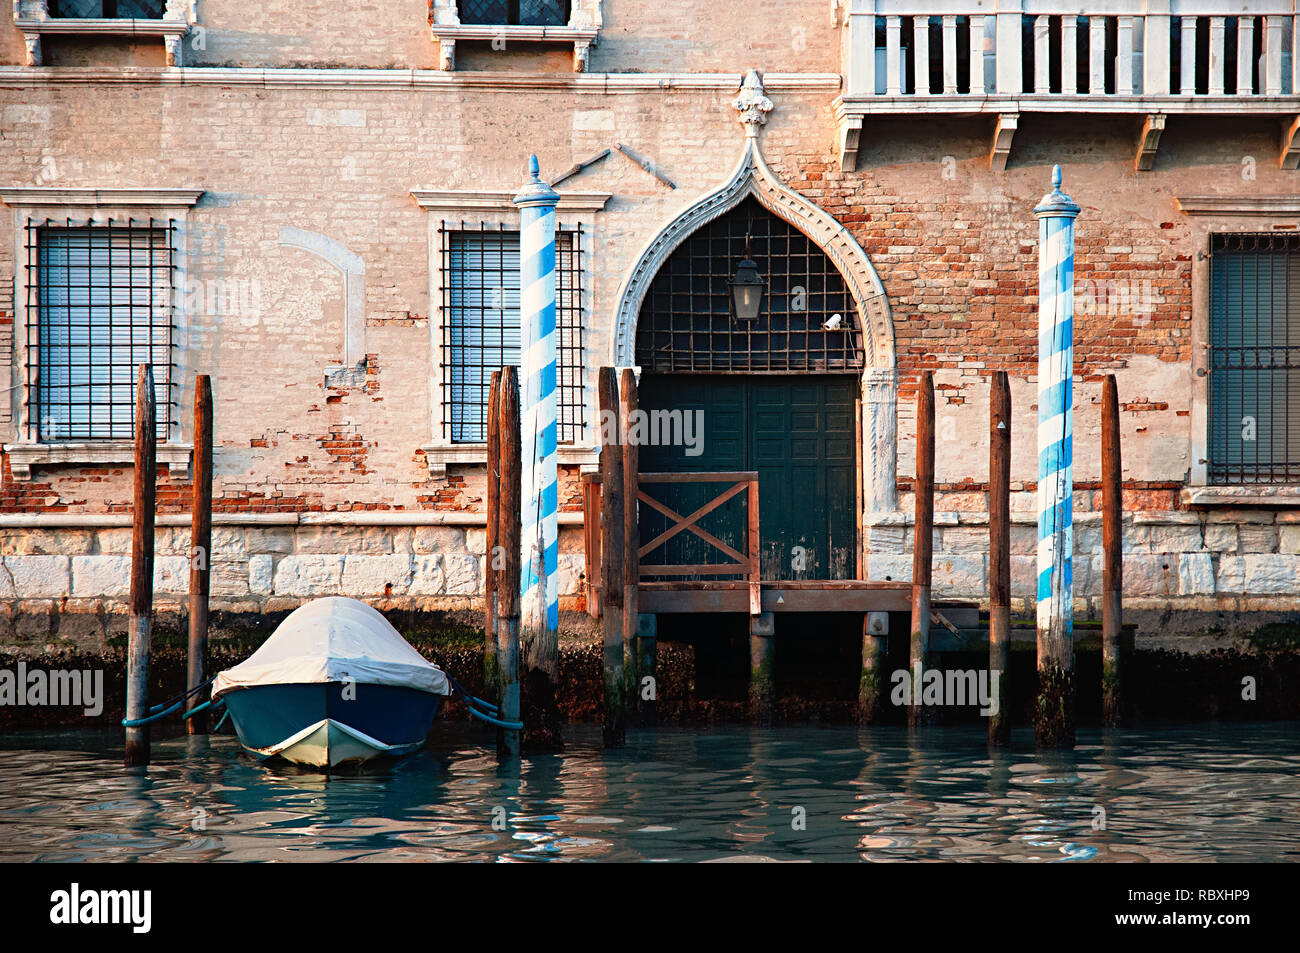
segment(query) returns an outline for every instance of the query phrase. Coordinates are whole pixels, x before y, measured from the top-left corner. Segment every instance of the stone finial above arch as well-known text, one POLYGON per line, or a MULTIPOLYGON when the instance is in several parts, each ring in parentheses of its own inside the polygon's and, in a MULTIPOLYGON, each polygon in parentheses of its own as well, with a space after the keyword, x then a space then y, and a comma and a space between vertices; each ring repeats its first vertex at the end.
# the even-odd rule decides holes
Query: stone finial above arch
POLYGON ((857 306, 858 323, 863 333, 868 368, 893 368, 895 364, 892 316, 882 284, 867 255, 848 230, 830 214, 782 183, 765 163, 756 138, 747 138, 742 157, 727 183, 697 201, 661 230, 642 251, 620 290, 614 342, 614 365, 631 367, 635 362, 635 341, 638 316, 643 301, 657 273, 674 250, 700 228, 739 205, 746 197, 753 196, 763 207, 809 236, 826 254, 841 273, 857 306))

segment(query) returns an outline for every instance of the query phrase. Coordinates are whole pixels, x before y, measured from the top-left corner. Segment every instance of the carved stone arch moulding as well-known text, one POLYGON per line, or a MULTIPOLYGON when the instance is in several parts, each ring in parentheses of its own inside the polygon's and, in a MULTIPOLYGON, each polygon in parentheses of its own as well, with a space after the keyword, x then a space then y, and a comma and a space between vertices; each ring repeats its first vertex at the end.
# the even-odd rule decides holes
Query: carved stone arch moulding
POLYGON ((855 301, 866 352, 863 379, 863 446, 864 521, 869 524, 897 520, 896 447, 897 375, 892 315, 883 285, 864 250, 847 229, 830 214, 782 183, 767 165, 760 152, 757 137, 749 137, 740 160, 729 180, 674 218, 642 250, 619 292, 613 344, 613 364, 625 367, 635 365, 636 330, 641 306, 656 275, 674 250, 700 228, 739 205, 747 197, 752 195, 763 207, 809 236, 838 268, 855 301))
POLYGON ((859 326, 863 332, 867 367, 892 369, 895 365, 892 317, 882 283, 864 251, 847 229, 830 214, 781 183, 765 162, 754 140, 747 140, 743 156, 726 184, 705 196, 675 218, 643 249, 620 291, 614 345, 614 359, 616 366, 631 366, 635 359, 635 337, 640 308, 652 282, 671 253, 697 230, 739 205, 745 198, 752 195, 766 209, 809 236, 826 254, 842 275, 856 303, 859 326))

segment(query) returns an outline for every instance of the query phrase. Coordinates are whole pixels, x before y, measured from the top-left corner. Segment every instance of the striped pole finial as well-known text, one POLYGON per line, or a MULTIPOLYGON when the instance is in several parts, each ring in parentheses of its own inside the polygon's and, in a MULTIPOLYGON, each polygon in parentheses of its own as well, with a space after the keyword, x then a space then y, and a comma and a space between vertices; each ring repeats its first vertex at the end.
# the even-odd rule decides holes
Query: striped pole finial
POLYGON ((558 532, 557 403, 556 398, 557 368, 555 208, 560 196, 540 179, 538 159, 530 156, 530 177, 513 201, 520 211, 521 431, 522 443, 522 629, 540 636, 546 645, 558 638, 558 532))
POLYGON ((1072 623, 1073 609, 1072 555, 1073 551, 1072 508, 1073 369, 1074 223, 1081 209, 1061 189, 1062 175, 1058 164, 1053 171, 1053 189, 1034 210, 1039 222, 1038 380, 1038 473, 1037 622, 1040 671, 1048 664, 1068 673, 1073 667, 1072 623))

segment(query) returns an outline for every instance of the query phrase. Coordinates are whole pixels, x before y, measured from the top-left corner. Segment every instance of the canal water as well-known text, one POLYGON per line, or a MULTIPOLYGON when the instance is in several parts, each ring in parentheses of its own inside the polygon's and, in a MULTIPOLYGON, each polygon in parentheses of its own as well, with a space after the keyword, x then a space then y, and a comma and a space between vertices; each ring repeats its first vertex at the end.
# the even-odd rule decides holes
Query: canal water
POLYGON ((0 860, 334 861, 462 860, 801 861, 993 860, 1090 863, 1106 861, 1279 861, 1300 859, 1300 728, 1293 723, 1176 726, 1106 735, 1083 733, 1073 754, 1035 753, 1031 733, 1017 731, 1012 751, 990 758, 981 728, 938 728, 911 742, 905 729, 812 726, 694 730, 668 728, 632 733, 625 749, 601 751, 599 728, 572 726, 564 755, 531 758, 513 766, 498 765, 487 728, 460 724, 437 725, 428 750, 402 761, 345 775, 324 775, 278 763, 259 763, 242 754, 232 736, 154 741, 154 764, 141 776, 122 770, 120 733, 14 732, 0 739, 0 860))

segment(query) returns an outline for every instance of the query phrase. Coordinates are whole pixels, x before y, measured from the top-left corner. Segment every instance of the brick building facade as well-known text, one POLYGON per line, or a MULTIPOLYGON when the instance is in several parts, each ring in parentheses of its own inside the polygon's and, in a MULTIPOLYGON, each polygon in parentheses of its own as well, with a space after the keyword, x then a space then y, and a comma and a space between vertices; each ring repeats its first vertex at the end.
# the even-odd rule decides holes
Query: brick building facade
POLYGON ((484 455, 473 428, 477 373, 503 353, 463 335, 490 319, 506 338, 511 298, 486 303, 489 251, 502 271, 529 152, 549 177, 610 151, 560 183, 559 225, 569 233, 571 441, 561 448, 561 592, 572 609, 582 589, 580 470, 596 462, 595 369, 636 363, 637 317, 660 265, 691 234, 748 200, 807 235, 845 279, 862 356, 858 523, 867 578, 909 578, 914 389, 921 370, 934 370, 938 392, 936 594, 985 599, 989 373, 1008 369, 1013 387, 1013 605, 1032 604, 1035 568, 1037 204, 1056 162, 1078 204, 1075 345, 1076 611, 1097 615, 1101 588, 1099 409, 1102 376, 1118 375, 1125 457, 1127 606, 1224 626, 1300 607, 1300 201, 1297 186, 1297 8, 1288 0, 1236 17, 1178 2, 1112 3, 1089 19, 1030 2, 935 3, 932 17, 887 0, 503 3, 505 26, 467 0, 407 0, 374 6, 237 2, 80 4, 17 0, 0 27, 0 266, 2 641, 15 645, 102 639, 116 631, 128 580, 130 495, 129 382, 142 353, 172 367, 162 394, 169 416, 160 451, 158 595, 180 604, 187 579, 190 419, 194 374, 211 374, 215 397, 214 606, 256 613, 290 607, 313 595, 342 593, 397 607, 469 607, 482 586, 484 455))

